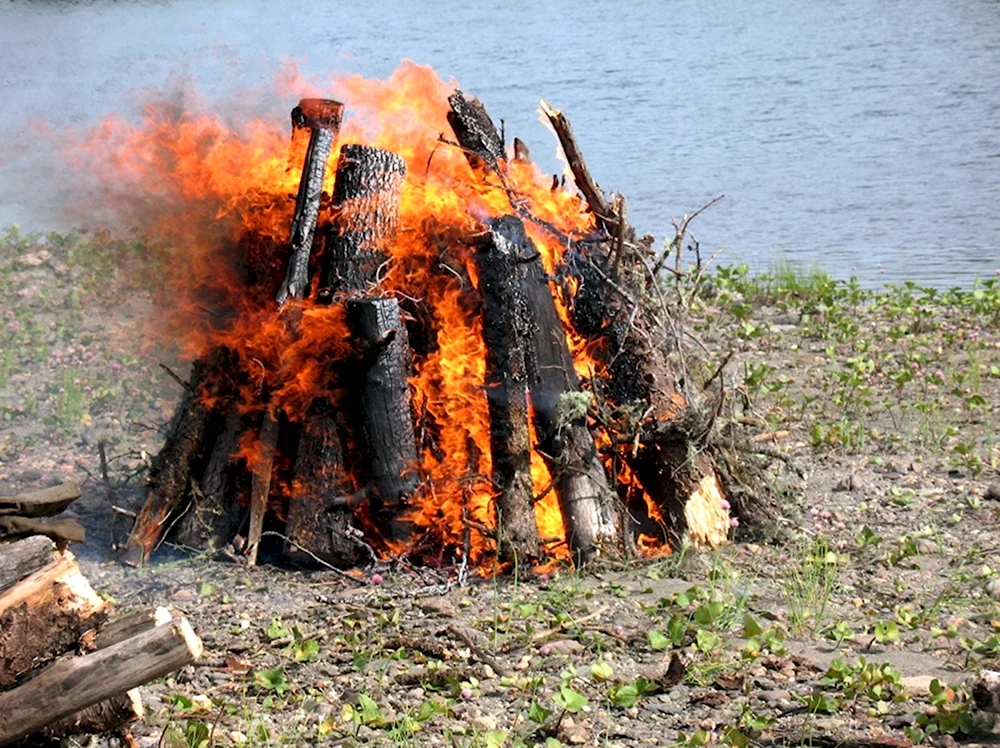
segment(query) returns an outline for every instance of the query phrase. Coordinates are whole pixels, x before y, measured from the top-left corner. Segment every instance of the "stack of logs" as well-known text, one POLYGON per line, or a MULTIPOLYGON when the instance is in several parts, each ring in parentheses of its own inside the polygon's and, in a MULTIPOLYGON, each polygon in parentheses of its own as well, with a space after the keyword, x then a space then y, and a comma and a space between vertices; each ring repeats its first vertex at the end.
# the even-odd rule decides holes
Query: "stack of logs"
MULTIPOLYGON (((140 564, 163 542, 169 529, 178 544, 199 550, 241 552, 254 564, 268 508, 276 455, 284 454, 285 482, 302 488, 282 511, 286 555, 348 567, 365 557, 356 512, 361 504, 386 537, 405 537, 408 528, 398 519, 419 482, 419 453, 407 379, 413 362, 398 298, 378 294, 379 274, 396 234, 406 163, 396 154, 364 145, 343 145, 336 172, 332 217, 323 223, 320 204, 325 167, 343 115, 341 103, 309 98, 292 111, 293 139, 309 139, 290 235, 290 250, 284 280, 253 269, 254 286, 247 293, 271 293, 288 329, 296 330, 298 308, 285 302, 316 292, 316 303, 343 303, 352 344, 344 361, 322 361, 349 401, 341 404, 330 392, 318 394, 300 425, 267 407, 268 392, 260 392, 256 416, 238 400, 242 382, 231 351, 219 348, 198 360, 151 473, 147 499, 121 555, 127 563, 140 564), (251 468, 237 465, 232 455, 249 430, 260 448, 251 468), (345 455, 345 444, 356 445, 355 454, 345 455), (312 258, 314 235, 320 257, 312 258)), ((688 501, 707 482, 719 486, 710 456, 696 448, 708 432, 697 398, 684 396, 669 362, 660 322, 642 306, 648 285, 643 246, 625 219, 623 200, 609 203, 590 178, 564 115, 544 105, 585 199, 596 218, 596 230, 583 241, 561 236, 568 248, 563 269, 576 280, 576 297, 567 299, 576 333, 591 341, 603 370, 601 389, 609 407, 632 415, 612 438, 613 458, 599 455, 584 406, 567 415, 565 404, 582 392, 553 296, 552 283, 524 226, 525 220, 556 231, 526 211, 509 187, 504 142, 481 102, 458 91, 450 97, 449 124, 483 188, 502 186, 511 198, 510 214, 485 221, 481 233, 458 239, 476 266, 487 355, 485 388, 489 411, 498 557, 531 561, 542 555, 533 509, 529 434, 532 426, 554 482, 569 545, 577 562, 625 553, 638 530, 631 518, 646 509, 622 502, 628 491, 615 480, 620 458, 656 504, 672 538, 713 546, 726 540, 730 524, 718 489, 709 501, 688 501)))
POLYGON ((50 538, 39 535, 0 544, 0 747, 32 735, 55 739, 77 734, 119 731, 142 716, 142 702, 137 687, 194 662, 201 655, 201 643, 184 618, 175 618, 164 608, 136 613, 108 623, 107 603, 94 592, 69 551, 58 551, 50 538))

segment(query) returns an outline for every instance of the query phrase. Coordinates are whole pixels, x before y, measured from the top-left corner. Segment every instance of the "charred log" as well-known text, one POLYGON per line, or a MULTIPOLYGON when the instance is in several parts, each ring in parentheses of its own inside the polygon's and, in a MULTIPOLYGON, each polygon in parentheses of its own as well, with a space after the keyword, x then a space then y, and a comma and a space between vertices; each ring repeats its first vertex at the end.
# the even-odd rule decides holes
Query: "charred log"
POLYGON ((232 456, 237 451, 245 420, 235 399, 231 399, 228 403, 221 403, 216 417, 220 423, 209 431, 215 434, 204 472, 199 481, 192 480, 190 505, 178 524, 175 537, 180 545, 213 554, 231 542, 245 520, 246 510, 235 496, 235 471, 237 466, 232 456))
POLYGON ((518 249, 516 273, 527 311, 529 327, 524 336, 529 390, 539 450, 545 457, 554 482, 570 547, 579 561, 585 564, 598 556, 615 556, 621 541, 620 521, 613 494, 595 447, 595 442, 586 422, 588 396, 583 394, 546 275, 537 251, 518 217, 508 216, 490 222, 491 230, 518 249))
POLYGON ((195 362, 189 384, 168 430, 164 447, 157 456, 150 472, 149 487, 146 500, 136 520, 131 534, 120 556, 121 560, 131 565, 141 565, 158 546, 172 516, 183 506, 188 491, 190 476, 201 474, 202 445, 213 410, 204 398, 204 392, 210 389, 213 377, 228 358, 223 351, 217 350, 208 356, 195 362))
POLYGON ((308 129, 310 134, 297 196, 290 237, 291 254, 286 277, 277 294, 277 301, 280 306, 290 298, 303 298, 309 282, 308 275, 309 262, 318 215, 327 161, 340 128, 344 107, 340 102, 321 99, 303 99, 292 113, 294 142, 296 130, 308 129))
POLYGON ((354 486, 345 468, 343 443, 347 426, 344 414, 327 399, 321 398, 314 401, 306 415, 294 466, 295 490, 289 502, 286 524, 286 534, 290 541, 285 550, 286 555, 297 562, 311 564, 315 556, 327 563, 340 567, 352 566, 358 559, 358 545, 350 538, 354 518, 344 498, 354 493, 354 486))
POLYGON ((258 442, 259 448, 251 467, 252 477, 250 499, 250 522, 247 541, 248 562, 252 567, 256 563, 270 491, 275 455, 279 433, 278 418, 266 410, 262 416, 258 442))
POLYGON ((391 297, 367 297, 349 300, 347 306, 348 323, 360 361, 358 372, 359 380, 354 388, 359 400, 358 432, 363 458, 362 469, 370 485, 370 495, 377 510, 382 507, 392 513, 409 498, 418 485, 416 440, 414 434, 408 378, 412 364, 406 329, 402 322, 397 299, 391 297))
POLYGON ((497 231, 490 231, 477 240, 475 256, 482 299, 483 336, 486 348, 486 374, 485 383, 490 421, 490 443, 496 499, 499 554, 502 560, 514 561, 538 558, 539 540, 534 514, 530 456, 529 414, 527 401, 528 379, 524 347, 529 334, 528 311, 518 279, 518 247, 497 231))
POLYGON ((447 114, 447 118, 473 169, 482 175, 487 171, 496 171, 502 161, 506 158, 504 143, 481 101, 456 90, 448 99, 450 110, 447 114))
POLYGON ((380 271, 388 257, 386 250, 398 230, 400 196, 406 173, 405 161, 395 153, 368 146, 351 144, 342 147, 337 170, 333 199, 336 213, 327 239, 323 261, 319 300, 329 302, 337 293, 358 294, 378 284, 380 271))

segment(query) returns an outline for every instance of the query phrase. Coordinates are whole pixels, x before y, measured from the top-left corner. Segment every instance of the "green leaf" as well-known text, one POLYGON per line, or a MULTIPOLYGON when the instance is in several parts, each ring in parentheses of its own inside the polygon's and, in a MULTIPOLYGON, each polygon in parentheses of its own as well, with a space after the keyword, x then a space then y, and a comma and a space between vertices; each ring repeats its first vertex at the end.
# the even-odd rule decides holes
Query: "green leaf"
POLYGON ((900 637, 899 626, 893 621, 883 621, 876 623, 874 629, 874 635, 876 640, 880 643, 888 643, 898 641, 900 637))
POLYGON ((292 630, 279 618, 273 618, 270 623, 267 630, 267 635, 270 640, 275 640, 285 638, 292 636, 292 630))
POLYGON ((358 697, 358 702, 362 724, 368 725, 381 724, 384 720, 379 706, 372 698, 362 692, 358 697))
POLYGON ((763 632, 761 627, 749 613, 745 613, 743 621, 743 634, 744 638, 760 636, 763 632))
POLYGON ((600 660, 592 665, 590 669, 591 677, 597 682, 603 682, 608 680, 614 675, 614 671, 611 665, 602 660, 600 660))
POLYGON ((296 662, 314 662, 318 657, 319 647, 318 642, 312 639, 298 640, 292 645, 293 651, 293 657, 296 662))
POLYGON ((211 584, 206 582, 202 582, 198 588, 198 594, 202 596, 210 596, 215 594, 217 590, 216 587, 211 584))
POLYGON ((561 708, 572 714, 576 714, 580 711, 588 704, 588 700, 586 696, 572 689, 565 685, 562 685, 558 693, 554 696, 553 701, 561 708))
POLYGON ((189 748, 204 748, 208 745, 209 737, 209 730, 208 726, 201 722, 193 720, 188 720, 185 726, 184 737, 185 745, 189 748))
POLYGON ((659 630, 651 629, 647 634, 651 648, 655 651, 663 651, 670 647, 672 641, 659 630))
POLYGON ((618 707, 628 709, 635 705, 638 701, 640 696, 638 686, 634 683, 629 684, 623 684, 615 687, 608 693, 613 704, 618 707))
POLYGON ((533 701, 529 708, 528 719, 540 725, 545 723, 548 718, 551 714, 551 710, 547 709, 542 706, 537 701, 533 701))
POLYGON ((254 681, 257 686, 263 689, 272 690, 280 694, 290 689, 288 684, 284 668, 280 666, 275 668, 267 670, 254 672, 254 681))

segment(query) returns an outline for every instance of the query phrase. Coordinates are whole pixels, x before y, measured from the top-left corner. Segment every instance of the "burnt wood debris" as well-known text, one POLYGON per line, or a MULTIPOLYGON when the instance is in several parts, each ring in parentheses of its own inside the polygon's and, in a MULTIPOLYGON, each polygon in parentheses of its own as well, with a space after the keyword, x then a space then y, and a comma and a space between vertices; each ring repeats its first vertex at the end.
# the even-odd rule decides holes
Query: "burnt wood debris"
MULTIPOLYGON (((397 240, 407 167, 400 155, 367 145, 345 144, 338 151, 331 195, 322 194, 327 162, 334 152, 344 108, 339 102, 308 98, 293 111, 292 151, 302 172, 280 280, 272 270, 274 252, 245 252, 246 295, 278 301, 273 315, 295 337, 304 311, 300 300, 342 311, 347 338, 314 355, 323 380, 298 417, 282 411, 229 350, 220 346, 195 362, 161 452, 152 464, 146 500, 120 553, 126 563, 141 564, 166 540, 189 549, 257 560, 258 550, 275 537, 268 550, 300 564, 346 568, 408 544, 414 531, 406 515, 418 493, 433 489, 421 467, 428 423, 408 384, 414 368, 411 340, 421 340, 423 321, 434 314, 421 301, 386 292, 382 283, 397 240), (255 443, 250 459, 240 447, 255 443)), ((596 218, 588 236, 566 236, 533 214, 511 186, 506 145, 481 101, 457 91, 448 99, 453 142, 442 132, 439 147, 460 147, 483 191, 502 190, 510 205, 509 215, 476 219, 480 228, 467 237, 447 237, 474 270, 486 357, 482 391, 489 413, 493 526, 474 526, 463 508, 465 528, 491 538, 500 561, 531 564, 548 555, 535 521, 536 492, 531 473, 532 450, 544 459, 552 480, 540 493, 556 493, 571 557, 578 564, 629 557, 638 533, 653 531, 672 544, 684 541, 713 546, 725 541, 731 526, 722 501, 727 495, 709 445, 716 401, 696 389, 676 352, 680 345, 666 306, 651 302, 650 243, 628 224, 623 198, 607 198, 591 177, 565 115, 542 102, 542 109, 554 128, 583 201, 596 218), (557 234, 566 249, 553 274, 547 271, 528 229, 557 234), (587 342, 593 368, 581 380, 567 341, 568 332, 587 342)), ((514 161, 524 165, 530 158, 526 145, 515 139, 514 161)), ((479 472, 479 456, 470 459, 469 477, 479 472)))

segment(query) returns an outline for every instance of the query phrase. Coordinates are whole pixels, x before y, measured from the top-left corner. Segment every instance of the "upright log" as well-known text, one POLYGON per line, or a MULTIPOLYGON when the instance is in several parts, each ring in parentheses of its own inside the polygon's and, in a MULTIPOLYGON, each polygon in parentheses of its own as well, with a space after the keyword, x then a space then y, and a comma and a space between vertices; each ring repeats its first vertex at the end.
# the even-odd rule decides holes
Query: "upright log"
POLYGON ((285 533, 291 542, 286 545, 285 553, 289 558, 302 563, 312 563, 314 555, 323 561, 338 567, 350 567, 358 560, 358 546, 348 535, 354 519, 345 499, 354 493, 355 488, 345 468, 343 442, 347 427, 343 411, 326 398, 317 398, 307 411, 296 456, 294 469, 295 483, 288 507, 285 533))
POLYGON ((252 471, 250 503, 250 521, 247 542, 248 565, 252 566, 256 564, 270 490, 275 456, 279 432, 277 417, 266 409, 262 415, 259 436, 259 450, 251 467, 252 471))
POLYGON ((370 481, 377 505, 393 509, 404 503, 416 488, 418 482, 416 441, 414 433, 408 380, 412 365, 407 333, 401 317, 398 302, 394 297, 364 297, 349 300, 347 304, 348 325, 360 357, 358 394, 359 406, 360 439, 363 458, 363 471, 370 481))
POLYGON ((330 302, 337 293, 361 294, 377 284, 380 269, 388 257, 386 249, 395 237, 399 219, 399 203, 406 172, 405 161, 397 154, 370 146, 350 144, 342 147, 334 187, 335 216, 326 243, 319 296, 320 301, 330 302))
POLYGON ((544 455, 553 479, 563 518, 568 543, 578 562, 587 563, 600 556, 606 558, 618 556, 622 538, 616 497, 609 484, 586 421, 588 395, 583 394, 563 328, 539 254, 519 218, 507 216, 489 222, 491 230, 517 248, 516 273, 528 314, 529 326, 525 336, 527 373, 534 425, 539 441, 539 451, 544 455))
POLYGON ((191 663, 201 656, 203 646, 185 619, 181 618, 89 655, 61 660, 17 688, 0 694, 0 745, 6 745, 41 730, 47 725, 137 686, 165 675, 191 663))
POLYGON ((178 524, 175 537, 178 543, 188 548, 214 553, 221 550, 232 541, 246 518, 245 508, 237 499, 234 489, 236 463, 233 458, 239 444, 244 419, 235 396, 231 396, 217 406, 219 424, 209 432, 219 434, 210 448, 210 453, 200 481, 192 481, 190 505, 178 524))
POLYGON ((505 147, 500 135, 480 100, 465 94, 461 91, 455 91, 448 99, 450 110, 447 114, 447 118, 474 171, 482 176, 488 171, 496 171, 505 157, 505 147))
POLYGON ((277 301, 280 306, 290 298, 302 298, 309 284, 308 273, 309 262, 318 215, 327 162, 342 121, 344 105, 336 101, 320 99, 303 99, 292 113, 293 129, 293 146, 296 130, 309 129, 310 134, 298 191, 290 235, 291 254, 286 277, 277 294, 277 301))
POLYGON ((217 350, 193 364, 191 377, 181 402, 168 429, 164 447, 155 459, 150 472, 149 487, 146 500, 136 519, 132 532, 120 554, 120 560, 131 565, 141 565, 159 545, 171 518, 184 505, 191 476, 200 474, 201 450, 212 410, 203 396, 226 356, 223 351, 217 350))
POLYGON ((523 561, 537 558, 539 554, 539 539, 534 515, 532 479, 530 469, 530 444, 527 396, 528 382, 524 346, 529 335, 528 313, 518 278, 518 247, 498 231, 490 231, 480 237, 475 246, 475 257, 482 299, 483 336, 486 348, 486 391, 490 420, 490 444, 493 468, 493 481, 496 492, 498 547, 500 558, 509 561, 523 561))

